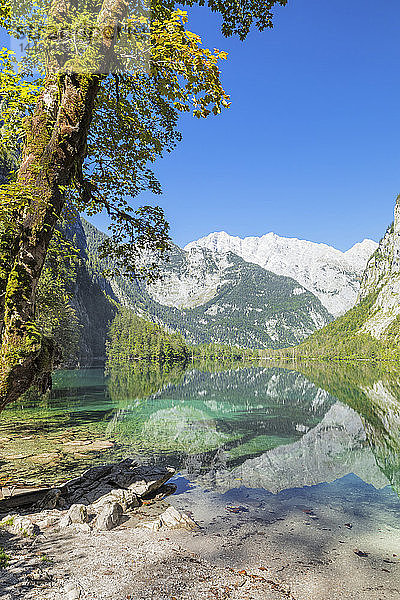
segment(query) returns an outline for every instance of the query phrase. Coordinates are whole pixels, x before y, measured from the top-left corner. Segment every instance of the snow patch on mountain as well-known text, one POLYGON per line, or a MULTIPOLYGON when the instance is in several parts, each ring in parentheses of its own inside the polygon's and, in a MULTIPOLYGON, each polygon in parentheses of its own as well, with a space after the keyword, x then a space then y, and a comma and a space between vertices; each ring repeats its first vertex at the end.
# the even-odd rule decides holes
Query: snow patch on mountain
POLYGON ((192 251, 196 248, 208 248, 215 255, 231 252, 239 256, 248 262, 256 264, 273 273, 293 278, 305 288, 317 296, 328 311, 336 317, 342 315, 355 304, 360 288, 360 280, 368 260, 378 246, 376 242, 366 239, 356 244, 346 252, 342 252, 326 244, 320 244, 295 238, 287 238, 281 237, 271 232, 261 237, 251 237, 241 238, 229 235, 225 232, 216 232, 190 243, 185 247, 185 251, 192 251))

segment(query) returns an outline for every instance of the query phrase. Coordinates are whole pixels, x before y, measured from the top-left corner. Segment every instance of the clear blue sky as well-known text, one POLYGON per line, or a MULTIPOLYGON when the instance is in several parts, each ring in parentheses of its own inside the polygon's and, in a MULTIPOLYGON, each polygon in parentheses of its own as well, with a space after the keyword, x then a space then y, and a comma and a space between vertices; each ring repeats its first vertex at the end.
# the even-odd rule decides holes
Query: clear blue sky
POLYGON ((238 236, 259 235, 272 231, 280 235, 328 243, 344 250, 365 237, 379 240, 392 218, 395 198, 400 191, 400 43, 400 3, 396 0, 289 0, 288 7, 276 9, 275 28, 271 31, 253 32, 244 43, 220 34, 220 18, 204 7, 192 11, 189 27, 201 35, 205 45, 228 50, 229 58, 223 65, 223 81, 232 98, 232 107, 220 116, 202 120, 186 117, 180 121, 184 140, 172 154, 158 163, 155 169, 165 192, 158 200, 170 220, 173 239, 180 245, 214 231, 223 230, 238 236))
MULTIPOLYGON (((174 152, 156 164, 156 173, 163 186, 163 196, 144 195, 136 200, 143 204, 153 199, 165 209, 174 241, 180 245, 214 231, 223 230, 238 236, 259 235, 272 231, 283 236, 297 237, 330 244, 344 250, 365 237, 379 240, 392 218, 395 197, 400 191, 400 68, 400 2, 396 0, 289 0, 288 7, 276 9, 275 29, 261 33, 253 31, 245 42, 220 35, 220 18, 205 7, 191 10, 190 28, 201 35, 205 45, 226 50, 230 57, 223 64, 223 82, 232 99, 232 107, 219 116, 200 121, 188 116, 182 117, 180 126, 184 139, 174 152)), ((100 217, 92 220, 99 228, 106 229, 106 220, 100 217)))

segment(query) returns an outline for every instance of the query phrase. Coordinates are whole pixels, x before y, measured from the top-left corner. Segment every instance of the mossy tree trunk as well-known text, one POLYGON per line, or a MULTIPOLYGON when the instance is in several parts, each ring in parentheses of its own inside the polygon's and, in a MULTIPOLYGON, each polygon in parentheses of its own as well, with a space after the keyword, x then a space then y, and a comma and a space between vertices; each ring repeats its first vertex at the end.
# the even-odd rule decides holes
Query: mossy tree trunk
MULTIPOLYGON (((34 384, 38 384, 44 389, 48 388, 55 355, 54 343, 40 335, 34 326, 35 312, 35 293, 50 241, 65 204, 65 190, 80 171, 86 152, 87 139, 100 82, 113 50, 114 39, 104 38, 99 40, 97 51, 97 74, 74 72, 71 61, 65 65, 59 65, 56 57, 50 67, 46 84, 37 102, 33 116, 26 124, 27 133, 23 151, 22 161, 15 183, 3 189, 2 205, 9 203, 9 219, 3 222, 0 233, 0 328, 1 336, 0 359, 0 411, 10 402, 17 399, 34 384)), ((104 0, 98 24, 118 23, 124 16, 126 5, 122 0, 104 0)), ((65 12, 68 8, 67 4, 54 1, 55 11, 61 6, 65 12)))

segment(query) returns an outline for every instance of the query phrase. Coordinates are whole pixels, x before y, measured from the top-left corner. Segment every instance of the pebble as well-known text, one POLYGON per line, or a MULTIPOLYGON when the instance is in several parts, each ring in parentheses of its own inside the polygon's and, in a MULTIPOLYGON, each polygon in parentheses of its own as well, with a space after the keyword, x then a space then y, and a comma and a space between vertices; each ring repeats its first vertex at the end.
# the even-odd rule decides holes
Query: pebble
POLYGON ((91 533, 92 529, 88 523, 75 523, 74 525, 74 529, 78 532, 84 533, 87 534, 91 533))
POLYGON ((67 595, 67 599, 70 600, 76 600, 80 598, 81 593, 79 587, 75 584, 71 582, 65 584, 64 589, 67 595))

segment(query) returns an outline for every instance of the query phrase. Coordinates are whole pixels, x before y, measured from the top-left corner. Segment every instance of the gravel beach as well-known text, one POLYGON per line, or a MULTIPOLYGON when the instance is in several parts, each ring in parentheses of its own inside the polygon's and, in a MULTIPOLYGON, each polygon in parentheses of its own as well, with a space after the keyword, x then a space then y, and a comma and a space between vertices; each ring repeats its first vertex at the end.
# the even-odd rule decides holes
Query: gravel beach
POLYGON ((378 502, 359 507, 358 516, 354 511, 354 504, 343 505, 331 498, 319 501, 297 494, 291 499, 272 495, 266 499, 249 492, 247 499, 241 503, 229 502, 229 498, 195 488, 189 493, 179 494, 145 507, 137 514, 110 531, 82 533, 71 527, 61 530, 51 527, 33 539, 17 537, 2 530, 0 543, 11 557, 9 567, 0 570, 2 600, 75 600, 247 600, 400 600, 400 531, 397 525, 397 515, 390 511, 382 512, 378 502), (160 528, 157 532, 138 526, 139 521, 153 521, 170 503, 180 511, 185 510, 200 526, 194 530, 160 528), (366 513, 367 509, 376 513, 372 522, 366 513))

